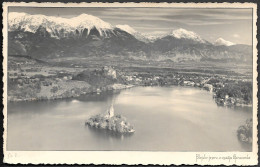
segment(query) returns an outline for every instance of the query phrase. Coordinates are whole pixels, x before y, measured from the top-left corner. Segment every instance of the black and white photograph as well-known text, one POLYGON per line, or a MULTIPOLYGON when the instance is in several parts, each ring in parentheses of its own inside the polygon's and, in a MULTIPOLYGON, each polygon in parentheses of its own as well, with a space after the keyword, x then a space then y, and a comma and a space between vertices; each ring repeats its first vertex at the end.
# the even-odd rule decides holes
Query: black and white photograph
MULTIPOLYGON (((69 152, 73 151, 92 152, 143 152, 153 153, 160 152, 166 153, 179 152, 186 153, 195 151, 194 161, 202 162, 204 152, 226 153, 233 152, 240 154, 246 157, 230 154, 234 161, 230 163, 247 159, 257 151, 257 124, 256 69, 256 25, 255 21, 256 5, 245 7, 213 7, 190 7, 186 6, 176 7, 144 6, 129 7, 125 4, 108 6, 103 6, 87 4, 83 7, 79 5, 64 6, 46 5, 17 5, 6 5, 5 31, 6 35, 5 75, 6 101, 5 110, 5 148, 6 152, 31 152, 35 151, 54 152, 69 152)), ((205 158, 210 164, 210 156, 205 158)), ((13 159, 17 154, 10 154, 13 159)))

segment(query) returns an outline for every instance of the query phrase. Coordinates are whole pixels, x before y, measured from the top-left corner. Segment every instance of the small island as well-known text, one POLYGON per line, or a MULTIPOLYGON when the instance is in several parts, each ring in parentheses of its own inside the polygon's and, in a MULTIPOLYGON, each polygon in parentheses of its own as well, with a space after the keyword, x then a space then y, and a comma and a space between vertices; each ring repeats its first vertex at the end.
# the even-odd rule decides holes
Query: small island
POLYGON ((131 125, 126 120, 126 118, 118 114, 116 115, 114 115, 114 109, 112 104, 110 108, 105 114, 100 114, 92 117, 87 120, 85 124, 91 127, 99 129, 108 130, 118 133, 125 134, 133 133, 135 131, 131 125))

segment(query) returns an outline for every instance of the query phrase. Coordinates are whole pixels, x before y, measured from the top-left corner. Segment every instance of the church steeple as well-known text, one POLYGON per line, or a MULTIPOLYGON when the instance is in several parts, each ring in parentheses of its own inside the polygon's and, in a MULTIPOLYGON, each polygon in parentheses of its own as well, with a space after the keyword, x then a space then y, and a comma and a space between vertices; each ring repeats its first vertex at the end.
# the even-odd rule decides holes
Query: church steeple
POLYGON ((114 111, 113 102, 110 107, 110 109, 108 109, 108 115, 110 118, 114 116, 114 111))

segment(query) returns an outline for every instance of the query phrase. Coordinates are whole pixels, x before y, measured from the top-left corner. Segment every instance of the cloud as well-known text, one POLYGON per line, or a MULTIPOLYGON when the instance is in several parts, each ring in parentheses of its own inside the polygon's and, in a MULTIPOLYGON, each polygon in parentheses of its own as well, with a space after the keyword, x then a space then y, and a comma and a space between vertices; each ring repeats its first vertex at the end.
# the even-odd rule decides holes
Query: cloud
POLYGON ((212 9, 211 10, 205 9, 171 9, 141 8, 130 8, 132 9, 124 8, 109 8, 102 11, 100 17, 103 19, 111 20, 109 19, 115 19, 127 22, 135 22, 151 21, 158 24, 158 25, 166 23, 181 24, 189 26, 200 26, 217 25, 221 25, 232 24, 236 22, 242 22, 246 20, 251 20, 250 10, 240 10, 224 9, 220 10, 212 9))
POLYGON ((240 35, 236 34, 233 34, 233 37, 236 38, 240 38, 240 35))

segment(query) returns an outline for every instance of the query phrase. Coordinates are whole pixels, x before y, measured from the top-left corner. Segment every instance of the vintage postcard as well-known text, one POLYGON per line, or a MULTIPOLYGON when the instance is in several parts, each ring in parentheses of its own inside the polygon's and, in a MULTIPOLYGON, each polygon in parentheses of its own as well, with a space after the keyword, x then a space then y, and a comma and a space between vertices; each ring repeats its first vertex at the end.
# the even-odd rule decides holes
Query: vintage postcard
POLYGON ((256 35, 257 5, 252 3, 86 3, 3 3, 3 28, 4 110, 4 162, 12 164, 61 164, 156 164, 167 165, 171 164, 230 165, 258 165, 257 110, 257 40, 256 35))

